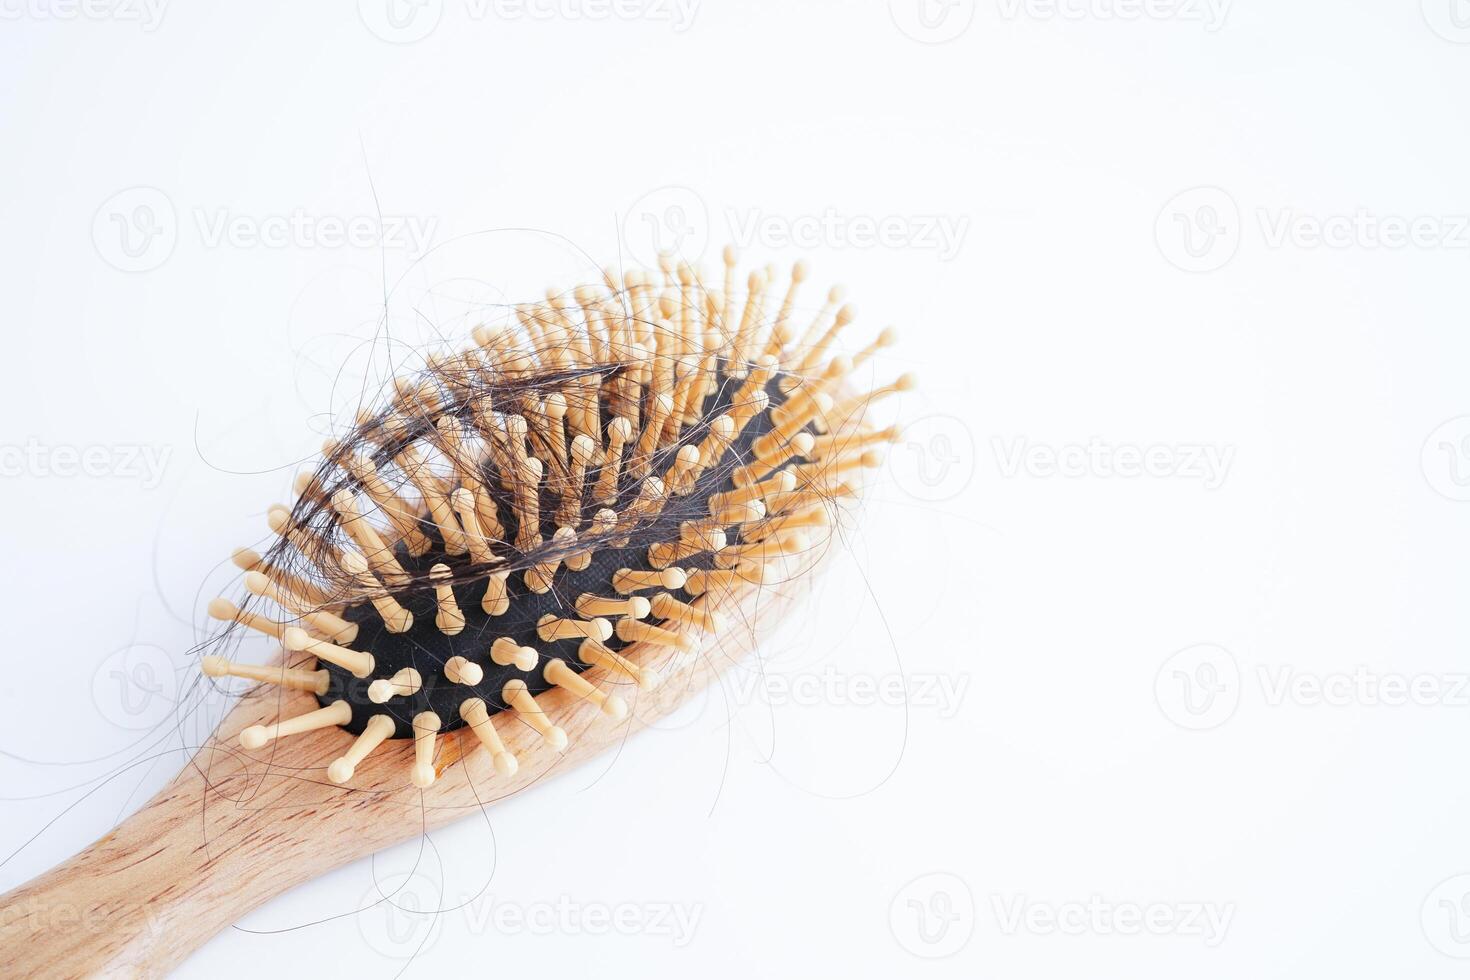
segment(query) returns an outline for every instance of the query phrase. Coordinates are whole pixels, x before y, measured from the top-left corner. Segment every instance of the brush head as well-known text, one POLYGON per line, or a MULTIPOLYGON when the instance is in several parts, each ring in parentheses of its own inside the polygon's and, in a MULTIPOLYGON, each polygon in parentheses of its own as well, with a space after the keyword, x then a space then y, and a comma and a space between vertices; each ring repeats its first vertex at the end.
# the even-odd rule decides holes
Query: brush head
MULTIPOLYGON (((408 778, 417 787, 431 783, 434 736, 468 726, 485 746, 501 776, 516 770, 496 731, 497 715, 512 714, 560 752, 569 738, 543 711, 537 696, 556 687, 597 704, 609 722, 627 717, 627 702, 604 689, 619 682, 650 690, 658 680, 646 661, 697 652, 702 637, 724 626, 719 610, 751 590, 781 580, 783 566, 816 547, 838 501, 852 492, 852 471, 877 464, 876 440, 860 421, 872 398, 854 394, 847 383, 855 359, 833 352, 839 334, 856 316, 836 289, 800 338, 789 322, 806 264, 798 263, 783 294, 763 269, 749 273, 743 307, 732 294, 707 291, 689 266, 670 262, 622 277, 625 288, 589 284, 516 309, 510 321, 475 329, 473 347, 430 358, 427 371, 396 380, 393 399, 377 410, 359 412, 352 430, 325 444, 321 464, 297 480, 294 506, 269 508, 268 523, 279 538, 266 554, 236 552, 251 597, 277 606, 279 620, 221 599, 210 604, 212 617, 276 634, 298 662, 269 676, 209 659, 210 676, 234 673, 315 692, 320 710, 242 732, 241 745, 257 749, 283 736, 336 724, 357 737, 326 773, 333 783, 349 782, 361 761, 386 739, 414 739, 416 756, 408 778), (765 313, 767 298, 781 300, 773 321, 765 313)), ((907 375, 875 397, 911 386, 907 375)), ((892 342, 888 331, 867 352, 892 342)))

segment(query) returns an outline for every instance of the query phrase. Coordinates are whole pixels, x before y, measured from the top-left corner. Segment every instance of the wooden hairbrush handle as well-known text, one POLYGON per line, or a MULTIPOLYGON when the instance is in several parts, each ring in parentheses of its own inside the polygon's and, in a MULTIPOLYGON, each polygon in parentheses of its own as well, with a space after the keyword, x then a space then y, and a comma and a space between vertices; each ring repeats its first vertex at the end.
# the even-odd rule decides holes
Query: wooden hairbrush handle
MULTIPOLYGON (((625 722, 611 725, 596 705, 555 690, 537 699, 574 738, 565 753, 556 753, 531 729, 504 713, 495 717, 503 740, 521 761, 520 769, 508 779, 496 773, 480 742, 464 728, 444 735, 435 765, 440 777, 425 790, 411 786, 406 778, 414 751, 411 739, 396 742, 361 765, 351 789, 333 785, 324 777, 325 765, 352 743, 352 736, 334 727, 295 738, 288 753, 273 745, 252 753, 237 747, 239 730, 315 706, 310 694, 261 688, 241 700, 179 776, 121 825, 69 861, 0 898, 0 941, 7 975, 36 978, 110 976, 161 977, 196 948, 254 908, 291 887, 515 793, 540 779, 571 769, 667 714, 748 652, 756 638, 750 630, 736 629, 711 638, 701 651, 660 667, 665 678, 656 690, 624 692, 632 710, 625 722)), ((769 593, 760 599, 762 616, 777 619, 790 596, 769 593)))
POLYGON ((308 876, 317 863, 311 852, 323 843, 316 837, 273 833, 258 810, 238 809, 228 842, 211 843, 200 824, 211 789, 198 768, 202 755, 139 811, 74 858, 0 899, 0 940, 13 975, 35 977, 160 976, 241 914, 308 876))

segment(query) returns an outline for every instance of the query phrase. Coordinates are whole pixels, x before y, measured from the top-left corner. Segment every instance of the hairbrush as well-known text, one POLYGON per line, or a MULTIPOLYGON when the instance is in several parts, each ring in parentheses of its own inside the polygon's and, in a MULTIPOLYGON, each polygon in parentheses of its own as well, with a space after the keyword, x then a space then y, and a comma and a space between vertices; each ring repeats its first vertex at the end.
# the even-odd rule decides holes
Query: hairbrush
POLYGON ((255 681, 178 776, 137 813, 67 863, 0 899, 0 925, 9 972, 29 976, 156 975, 264 900, 316 875, 448 822, 584 761, 672 710, 752 649, 792 603, 895 427, 877 428, 866 415, 875 402, 912 386, 911 376, 859 391, 863 368, 895 338, 889 329, 858 349, 841 342, 855 315, 836 287, 803 329, 794 323, 805 262, 781 278, 768 266, 738 283, 734 249, 725 249, 722 287, 673 259, 505 309, 462 350, 430 355, 422 372, 400 376, 377 408, 364 409, 294 484, 295 502, 267 511, 273 541, 263 552, 241 549, 232 558, 244 578, 238 596, 212 600, 207 613, 223 625, 202 651, 201 670, 212 682, 255 681), (230 639, 257 632, 279 640, 279 653, 264 666, 234 661, 230 639))

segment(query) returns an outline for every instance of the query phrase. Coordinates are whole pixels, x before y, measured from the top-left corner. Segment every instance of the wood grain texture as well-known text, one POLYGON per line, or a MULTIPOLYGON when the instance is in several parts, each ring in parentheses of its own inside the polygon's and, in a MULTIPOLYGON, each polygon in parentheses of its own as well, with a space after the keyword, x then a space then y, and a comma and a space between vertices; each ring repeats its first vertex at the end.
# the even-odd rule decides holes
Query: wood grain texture
POLYGON ((621 694, 631 707, 629 718, 613 723, 592 704, 555 689, 539 698, 550 716, 572 736, 568 750, 559 756, 508 711, 493 718, 503 739, 520 760, 520 770, 509 779, 496 775, 483 748, 467 728, 448 733, 439 740, 436 783, 422 791, 409 784, 413 740, 392 741, 369 756, 348 787, 331 784, 325 767, 351 743, 351 737, 336 727, 282 740, 253 752, 240 749, 235 736, 247 725, 266 723, 316 707, 310 694, 258 687, 240 700, 181 774, 138 812, 70 861, 0 899, 0 945, 8 977, 160 976, 208 939, 269 898, 329 870, 450 822, 579 765, 677 708, 731 665, 741 662, 809 587, 810 576, 831 541, 823 540, 784 574, 782 583, 747 590, 726 603, 727 628, 687 655, 660 648, 627 651, 638 663, 658 667, 665 679, 648 693, 596 669, 586 676, 621 694))

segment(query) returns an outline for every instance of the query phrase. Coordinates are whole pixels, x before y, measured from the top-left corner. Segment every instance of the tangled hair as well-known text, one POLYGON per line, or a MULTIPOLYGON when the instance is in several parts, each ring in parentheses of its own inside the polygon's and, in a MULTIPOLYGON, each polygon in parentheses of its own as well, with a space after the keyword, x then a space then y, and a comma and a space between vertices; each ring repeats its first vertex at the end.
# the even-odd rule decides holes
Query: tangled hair
POLYGON ((242 668, 219 656, 205 658, 205 673, 266 680, 315 693, 321 710, 240 736, 248 749, 294 731, 340 724, 359 739, 328 774, 339 783, 378 742, 471 725, 503 767, 489 715, 510 709, 554 743, 566 737, 536 706, 535 695, 560 686, 620 717, 622 700, 581 676, 594 668, 649 687, 658 680, 649 660, 697 650, 700 634, 719 630, 739 594, 782 581, 834 520, 857 472, 878 462, 877 447, 898 435, 864 421, 873 401, 912 386, 909 376, 862 394, 851 389, 852 372, 894 339, 888 330, 850 356, 830 353, 855 314, 835 288, 802 333, 792 326, 795 299, 807 269, 797 262, 774 315, 774 271, 753 271, 738 298, 733 250, 726 250, 724 289, 708 288, 689 266, 666 261, 656 273, 638 270, 507 309, 499 322, 477 327, 466 350, 431 355, 422 373, 398 378, 383 406, 360 411, 350 429, 325 445, 320 463, 297 478, 294 506, 270 508, 268 521, 278 537, 265 553, 236 552, 251 598, 241 607, 220 598, 209 609, 216 618, 278 636, 293 656, 285 668, 242 668), (268 616, 263 600, 285 611, 268 616))

